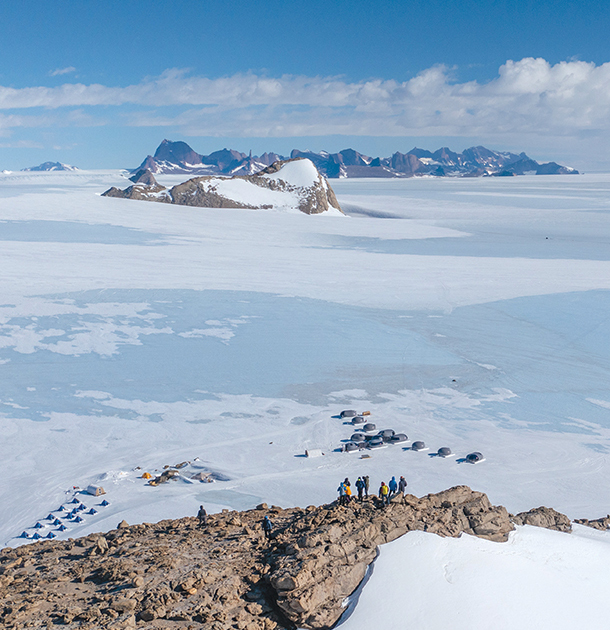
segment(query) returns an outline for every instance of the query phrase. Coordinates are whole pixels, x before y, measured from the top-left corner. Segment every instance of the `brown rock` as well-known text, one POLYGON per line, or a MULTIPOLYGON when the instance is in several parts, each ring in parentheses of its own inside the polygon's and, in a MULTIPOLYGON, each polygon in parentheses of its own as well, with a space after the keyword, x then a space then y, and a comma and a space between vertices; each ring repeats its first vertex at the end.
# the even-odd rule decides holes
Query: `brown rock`
POLYGON ((541 506, 518 514, 512 517, 512 522, 517 525, 528 525, 550 529, 563 532, 571 532, 572 528, 570 519, 563 514, 551 508, 541 506))

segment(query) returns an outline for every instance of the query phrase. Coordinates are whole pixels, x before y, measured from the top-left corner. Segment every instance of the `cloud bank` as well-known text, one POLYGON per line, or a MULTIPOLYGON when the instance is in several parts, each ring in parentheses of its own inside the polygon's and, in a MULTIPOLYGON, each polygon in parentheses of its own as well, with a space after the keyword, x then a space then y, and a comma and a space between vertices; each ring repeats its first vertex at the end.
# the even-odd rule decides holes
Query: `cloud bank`
MULTIPOLYGON (((0 110, 9 111, 0 115, 0 130, 20 126, 110 124, 175 128, 188 135, 247 137, 323 136, 327 135, 496 137, 532 135, 541 136, 607 135, 610 131, 610 62, 597 66, 593 63, 574 61, 551 64, 540 58, 526 58, 519 61, 508 61, 500 67, 496 78, 486 83, 453 81, 451 71, 443 66, 431 67, 408 81, 380 80, 349 82, 333 77, 282 76, 276 79, 244 73, 217 79, 193 76, 182 70, 167 70, 162 75, 125 87, 69 83, 56 87, 29 87, 18 89, 0 86, 0 110), (105 106, 104 121, 88 109, 105 106), (107 108, 117 108, 113 115, 107 108)), ((73 70, 59 69, 56 74, 73 70)))

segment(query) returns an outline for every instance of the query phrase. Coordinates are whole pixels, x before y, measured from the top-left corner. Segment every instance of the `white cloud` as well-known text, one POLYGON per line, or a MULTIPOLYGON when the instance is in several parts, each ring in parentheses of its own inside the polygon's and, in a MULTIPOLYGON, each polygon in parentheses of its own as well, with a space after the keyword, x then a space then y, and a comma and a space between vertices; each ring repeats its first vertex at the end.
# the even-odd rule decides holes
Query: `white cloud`
POLYGON ((58 76, 72 73, 76 71, 76 68, 72 66, 68 66, 70 67, 59 68, 49 72, 49 76, 58 76))
MULTIPOLYGON (((112 106, 135 105, 142 108, 125 115, 128 124, 136 126, 174 126, 189 135, 260 137, 321 136, 333 134, 384 136, 441 136, 494 138, 521 137, 526 134, 549 137, 609 134, 610 130, 610 63, 600 65, 579 61, 568 61, 552 65, 543 59, 526 58, 519 61, 508 61, 500 67, 497 77, 487 83, 453 82, 447 68, 440 66, 429 68, 409 81, 375 80, 348 82, 335 77, 283 76, 275 79, 245 73, 217 79, 190 76, 184 71, 172 69, 155 78, 125 87, 68 83, 58 87, 0 88, 0 109, 51 108, 81 108, 66 124, 94 125, 104 123, 86 113, 86 107, 98 105, 112 106)), ((5 116, 0 121, 0 126, 29 126, 35 122, 24 118, 5 116)))

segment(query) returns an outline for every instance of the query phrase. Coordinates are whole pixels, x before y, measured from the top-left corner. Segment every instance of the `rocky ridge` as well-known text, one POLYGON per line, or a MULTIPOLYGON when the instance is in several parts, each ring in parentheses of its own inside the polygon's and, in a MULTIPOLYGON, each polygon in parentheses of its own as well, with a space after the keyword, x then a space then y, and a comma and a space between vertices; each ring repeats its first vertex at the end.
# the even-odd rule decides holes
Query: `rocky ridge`
MULTIPOLYGON (((406 153, 396 152, 388 157, 370 157, 351 149, 344 149, 336 153, 292 150, 289 158, 306 158, 312 161, 320 172, 327 178, 350 177, 368 177, 383 178, 424 176, 456 176, 465 177, 522 175, 527 173, 540 174, 577 174, 578 170, 551 162, 540 164, 522 152, 518 154, 491 150, 480 145, 457 153, 444 146, 433 152, 415 147, 406 153)), ((153 156, 149 155, 134 172, 143 169, 148 169, 153 173, 188 173, 200 175, 251 175, 257 173, 278 160, 287 159, 274 153, 265 153, 258 157, 225 148, 207 155, 197 154, 186 142, 175 142, 164 139, 153 156)))
POLYGON ((505 541, 515 524, 530 524, 569 532, 570 522, 564 515, 543 507, 511 517, 504 507, 491 505, 486 495, 462 485, 420 498, 407 494, 403 503, 398 496, 385 509, 374 495, 364 502, 341 506, 336 503, 315 507, 283 509, 262 504, 257 509, 240 512, 225 510, 209 517, 207 526, 199 530, 195 517, 130 526, 123 521, 116 530, 69 541, 41 541, 15 549, 5 549, 0 552, 0 626, 9 630, 47 627, 51 623, 74 629, 174 628, 247 629, 301 628, 320 629, 332 627, 343 613, 343 601, 358 587, 380 546, 416 529, 454 538, 464 533, 499 542, 505 541), (269 515, 274 525, 274 537, 266 542, 260 524, 264 515, 269 515))
POLYGON ((123 190, 114 187, 104 192, 102 196, 154 201, 173 204, 198 207, 219 208, 269 209, 279 206, 279 203, 295 205, 304 214, 319 214, 332 208, 342 211, 332 188, 309 160, 297 158, 289 160, 280 160, 252 175, 239 175, 227 178, 212 176, 196 177, 168 189, 158 184, 150 170, 140 168, 130 180, 135 183, 123 190), (252 192, 257 193, 262 188, 274 193, 283 193, 285 198, 278 203, 277 195, 270 197, 267 203, 248 203, 231 197, 238 191, 230 189, 230 181, 253 185, 252 192), (298 168, 310 176, 310 183, 306 186, 291 182, 291 175, 282 178, 284 166, 298 162, 304 163, 298 168))

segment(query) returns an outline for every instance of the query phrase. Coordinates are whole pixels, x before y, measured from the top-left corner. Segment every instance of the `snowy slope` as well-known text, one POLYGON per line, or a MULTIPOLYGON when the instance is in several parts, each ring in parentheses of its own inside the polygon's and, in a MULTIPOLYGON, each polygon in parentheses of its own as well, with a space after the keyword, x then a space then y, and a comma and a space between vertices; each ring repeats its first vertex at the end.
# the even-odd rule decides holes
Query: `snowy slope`
POLYGON ((525 526, 512 533, 507 543, 495 543, 464 535, 460 539, 444 538, 415 531, 381 548, 370 579, 363 589, 353 615, 339 626, 343 630, 358 630, 374 627, 386 630, 400 630, 404 628, 468 630, 528 628, 589 628, 606 626, 609 609, 607 595, 610 584, 607 568, 610 561, 610 535, 580 527, 571 535, 525 526))
MULTIPOLYGON (((22 542, 14 538, 74 496, 74 487, 99 482, 106 487, 109 507, 85 500, 99 512, 70 525, 65 537, 111 528, 124 518, 130 523, 193 514, 202 501, 210 510, 251 507, 262 501, 287 505, 318 503, 334 499, 338 479, 368 473, 374 483, 405 473, 411 492, 420 495, 465 482, 515 513, 544 503, 575 517, 598 517, 609 512, 610 436, 610 269, 608 209, 610 177, 604 175, 466 180, 336 181, 337 195, 351 217, 202 209, 101 198, 98 192, 125 183, 119 172, 0 174, 0 456, 5 464, 1 489, 0 542, 12 545, 22 542), (369 460, 336 451, 354 430, 334 415, 343 408, 369 409, 378 428, 392 428, 427 443, 431 450, 419 453, 397 446, 374 452, 369 460), (150 488, 139 476, 185 460, 219 475, 212 484, 181 482, 150 488), (459 462, 460 456, 478 449, 487 459, 476 467, 459 462), (307 448, 321 448, 327 455, 313 460, 301 457, 307 448), (450 446, 457 458, 432 457, 440 446, 450 446)), ((530 555, 529 541, 516 556, 530 555)), ((44 535, 55 528, 45 520, 44 535)))

